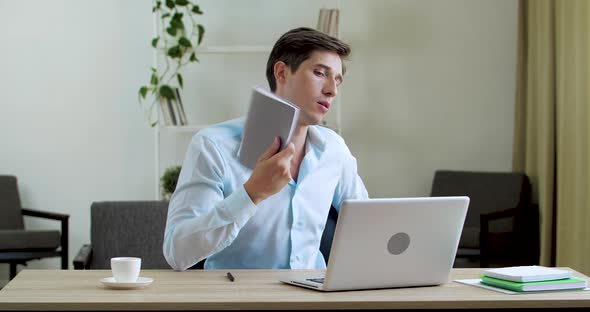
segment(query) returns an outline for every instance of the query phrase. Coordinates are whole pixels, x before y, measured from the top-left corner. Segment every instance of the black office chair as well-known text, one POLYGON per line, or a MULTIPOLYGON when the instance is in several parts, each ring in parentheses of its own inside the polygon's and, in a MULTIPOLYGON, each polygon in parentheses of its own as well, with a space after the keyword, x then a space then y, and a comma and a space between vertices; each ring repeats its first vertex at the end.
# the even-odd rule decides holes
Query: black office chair
POLYGON ((328 264, 329 257, 331 249, 334 233, 338 217, 338 213, 335 208, 331 206, 326 222, 325 229, 324 229, 320 244, 320 250, 325 260, 326 264, 328 264))
POLYGON ((476 267, 530 265, 539 264, 540 231, 538 206, 531 203, 531 186, 528 178, 524 173, 502 172, 479 172, 440 170, 435 172, 432 188, 431 196, 470 196, 470 202, 456 257, 455 267, 476 267))
POLYGON ((17 264, 26 265, 27 261, 49 257, 61 257, 61 265, 62 269, 68 269, 68 223, 69 215, 26 209, 22 208, 17 185, 17 177, 8 175, 0 175, 0 262, 10 264, 10 280, 16 276, 17 264), (29 216, 57 220, 61 222, 61 234, 59 230, 46 231, 37 231, 25 230, 23 216, 29 216))

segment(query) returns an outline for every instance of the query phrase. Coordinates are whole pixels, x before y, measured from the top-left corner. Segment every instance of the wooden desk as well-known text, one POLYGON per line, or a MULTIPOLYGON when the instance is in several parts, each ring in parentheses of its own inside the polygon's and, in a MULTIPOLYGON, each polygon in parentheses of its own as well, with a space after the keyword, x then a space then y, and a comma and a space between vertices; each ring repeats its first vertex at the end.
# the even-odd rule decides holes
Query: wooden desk
MULTIPOLYGON (((590 291, 557 292, 540 294, 508 295, 471 286, 450 282, 442 286, 324 293, 283 284, 277 280, 289 271, 271 270, 231 270, 237 281, 231 283, 226 277, 226 271, 142 271, 141 275, 156 279, 151 285, 143 289, 131 290, 113 290, 103 287, 99 279, 111 276, 110 271, 98 270, 87 271, 43 270, 24 270, 0 292, 0 310, 193 310, 248 309, 304 310, 317 309, 414 309, 549 308, 590 308, 590 291)), ((481 274, 482 269, 453 269, 451 279, 475 278, 481 274)), ((302 271, 313 275, 316 271, 302 271)), ((588 279, 585 275, 575 275, 588 279)))

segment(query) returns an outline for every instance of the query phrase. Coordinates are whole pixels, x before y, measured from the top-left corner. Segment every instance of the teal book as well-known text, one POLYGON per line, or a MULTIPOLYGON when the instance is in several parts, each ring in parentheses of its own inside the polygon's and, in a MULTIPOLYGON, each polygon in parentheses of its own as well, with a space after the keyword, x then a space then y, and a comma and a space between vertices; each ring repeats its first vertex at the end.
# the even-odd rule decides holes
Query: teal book
POLYGON ((557 280, 534 282, 516 282, 494 278, 486 276, 481 276, 481 282, 486 285, 518 292, 537 291, 558 290, 579 289, 583 289, 587 287, 587 281, 579 278, 569 278, 557 280))

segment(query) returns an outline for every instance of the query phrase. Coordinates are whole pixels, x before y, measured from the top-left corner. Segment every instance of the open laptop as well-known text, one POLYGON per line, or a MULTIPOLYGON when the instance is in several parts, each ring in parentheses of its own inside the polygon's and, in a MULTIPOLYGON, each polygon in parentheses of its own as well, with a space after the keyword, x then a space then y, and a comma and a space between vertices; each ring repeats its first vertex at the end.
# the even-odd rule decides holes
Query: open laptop
POLYGON ((469 197, 424 197, 422 198, 404 198, 349 200, 344 201, 340 210, 328 264, 324 276, 310 276, 310 272, 293 272, 281 278, 281 282, 322 291, 333 291, 438 285, 447 283, 455 257, 469 202, 469 197))

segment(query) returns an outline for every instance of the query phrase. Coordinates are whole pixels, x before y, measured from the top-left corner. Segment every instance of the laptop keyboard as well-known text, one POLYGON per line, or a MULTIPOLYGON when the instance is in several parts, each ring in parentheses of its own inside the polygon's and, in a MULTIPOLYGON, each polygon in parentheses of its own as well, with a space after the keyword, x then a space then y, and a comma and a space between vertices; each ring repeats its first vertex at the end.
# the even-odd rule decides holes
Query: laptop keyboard
POLYGON ((324 282, 324 278, 308 278, 310 279, 306 279, 306 280, 318 283, 322 283, 324 282))

